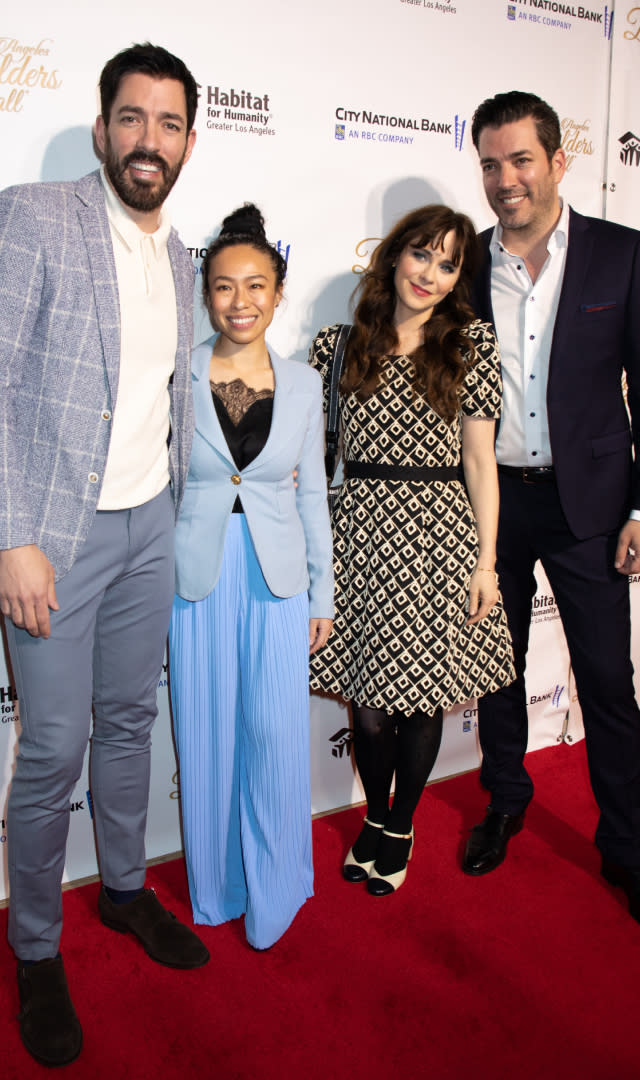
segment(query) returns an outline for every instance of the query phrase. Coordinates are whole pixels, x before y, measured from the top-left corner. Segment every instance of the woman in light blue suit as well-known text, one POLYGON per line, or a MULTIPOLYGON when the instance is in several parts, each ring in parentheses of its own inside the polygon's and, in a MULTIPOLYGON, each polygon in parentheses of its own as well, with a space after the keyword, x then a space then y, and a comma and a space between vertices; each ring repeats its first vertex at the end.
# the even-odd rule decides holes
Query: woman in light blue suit
POLYGON ((177 582, 170 632, 171 693, 180 766, 181 794, 188 876, 195 923, 217 924, 244 914, 247 941, 258 950, 270 947, 283 934, 313 889, 310 815, 308 657, 328 640, 333 612, 331 536, 326 497, 321 380, 308 366, 275 356, 264 337, 282 293, 286 262, 266 240, 261 213, 249 204, 225 219, 220 236, 209 248, 203 264, 203 294, 213 326, 220 333, 194 349, 192 368, 196 431, 176 542, 177 582))

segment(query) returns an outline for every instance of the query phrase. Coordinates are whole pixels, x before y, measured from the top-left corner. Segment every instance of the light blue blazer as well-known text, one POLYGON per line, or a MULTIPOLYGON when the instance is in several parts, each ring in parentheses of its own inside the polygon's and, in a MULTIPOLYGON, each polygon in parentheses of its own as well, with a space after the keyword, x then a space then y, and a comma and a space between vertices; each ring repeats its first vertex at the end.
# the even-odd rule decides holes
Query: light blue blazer
POLYGON ((240 472, 233 462, 213 404, 209 383, 209 364, 215 336, 195 348, 192 357, 193 398, 196 428, 186 486, 176 533, 176 591, 184 600, 197 601, 209 594, 219 578, 228 523, 236 496, 240 498, 261 569, 271 593, 285 598, 308 589, 311 617, 333 618, 332 540, 327 500, 327 488, 324 464, 324 429, 321 380, 318 374, 301 362, 281 358, 269 350, 275 378, 273 413, 269 437, 259 456, 240 472), (298 469, 297 490, 292 475, 298 469))

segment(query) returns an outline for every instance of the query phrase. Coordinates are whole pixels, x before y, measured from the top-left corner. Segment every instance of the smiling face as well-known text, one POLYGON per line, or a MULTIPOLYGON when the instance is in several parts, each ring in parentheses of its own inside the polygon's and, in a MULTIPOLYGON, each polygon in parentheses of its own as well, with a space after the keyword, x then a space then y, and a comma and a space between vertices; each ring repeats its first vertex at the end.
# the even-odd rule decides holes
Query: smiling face
POLYGON ((269 255, 245 243, 226 247, 213 258, 209 267, 207 308, 213 327, 231 342, 237 345, 247 345, 263 338, 282 296, 282 287, 276 285, 276 273, 269 255))
POLYGON ((187 131, 185 91, 181 81, 165 78, 157 79, 143 73, 132 73, 122 79, 107 123, 101 115, 96 121, 96 141, 103 154, 106 173, 115 191, 141 226, 147 221, 156 226, 159 210, 177 179, 183 165, 190 156, 195 138, 195 131, 187 131))
POLYGON ((534 118, 527 118, 495 128, 486 127, 479 134, 478 147, 486 196, 503 228, 506 242, 510 231, 534 240, 553 230, 561 211, 558 193, 558 185, 567 167, 563 149, 556 150, 550 161, 538 138, 534 118))
POLYGON ((461 263, 456 266, 453 260, 455 234, 452 230, 445 235, 441 247, 428 244, 423 247, 408 243, 398 258, 395 268, 394 281, 396 300, 394 319, 396 325, 409 319, 420 318, 420 322, 426 322, 431 316, 434 309, 454 287, 460 275, 461 263))

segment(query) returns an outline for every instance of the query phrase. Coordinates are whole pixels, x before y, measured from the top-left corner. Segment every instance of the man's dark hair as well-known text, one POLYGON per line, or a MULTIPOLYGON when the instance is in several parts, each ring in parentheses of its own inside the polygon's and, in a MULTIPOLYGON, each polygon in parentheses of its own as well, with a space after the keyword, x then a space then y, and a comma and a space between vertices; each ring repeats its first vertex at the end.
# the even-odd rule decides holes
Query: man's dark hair
POLYGON ((182 83, 185 92, 187 132, 193 128, 197 106, 198 97, 196 81, 182 60, 161 47, 148 43, 136 44, 120 52, 106 63, 101 74, 99 83, 101 106, 101 113, 106 126, 109 122, 111 109, 123 78, 129 74, 142 73, 158 79, 165 78, 174 79, 182 83))
POLYGON ((472 139, 477 151, 480 134, 485 127, 497 128, 505 124, 532 117, 536 126, 537 135, 550 163, 554 154, 561 147, 561 132, 558 114, 544 100, 532 93, 513 90, 509 92, 499 94, 482 102, 475 111, 472 121, 472 139))

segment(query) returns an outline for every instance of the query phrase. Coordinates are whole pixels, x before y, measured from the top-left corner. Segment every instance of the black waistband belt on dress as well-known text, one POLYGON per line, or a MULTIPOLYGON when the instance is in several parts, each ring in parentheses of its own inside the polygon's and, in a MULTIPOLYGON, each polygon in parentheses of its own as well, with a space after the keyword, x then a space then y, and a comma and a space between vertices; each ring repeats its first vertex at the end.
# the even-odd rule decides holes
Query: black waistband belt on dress
POLYGON ((345 479, 369 479, 412 482, 447 482, 459 479, 458 467, 398 466, 365 462, 345 461, 344 466, 345 479))
POLYGON ((520 467, 498 464, 498 472, 504 475, 513 477, 520 480, 525 483, 535 484, 555 482, 555 471, 553 466, 529 467, 531 466, 520 467))

